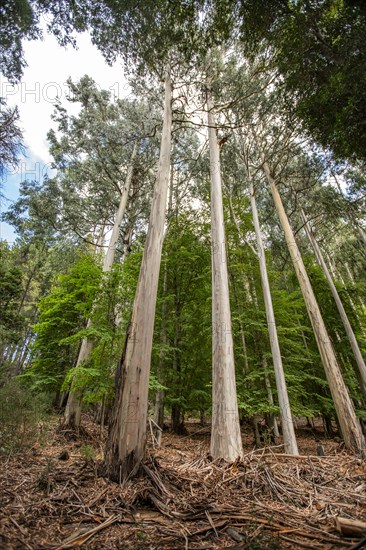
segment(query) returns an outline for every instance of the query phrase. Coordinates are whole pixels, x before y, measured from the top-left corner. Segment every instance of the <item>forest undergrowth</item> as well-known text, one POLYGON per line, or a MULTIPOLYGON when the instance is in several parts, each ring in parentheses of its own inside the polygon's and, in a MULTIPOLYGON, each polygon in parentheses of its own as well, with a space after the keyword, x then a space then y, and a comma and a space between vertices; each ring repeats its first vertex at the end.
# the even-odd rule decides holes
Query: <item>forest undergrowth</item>
POLYGON ((72 431, 62 430, 57 417, 48 424, 39 423, 40 438, 30 449, 2 454, 0 473, 0 547, 4 549, 62 549, 82 547, 92 549, 214 549, 219 548, 271 550, 286 548, 339 549, 362 548, 360 538, 344 537, 337 529, 337 518, 366 521, 366 464, 345 451, 337 440, 325 438, 320 422, 312 429, 300 423, 298 438, 300 456, 285 455, 280 440, 276 446, 259 449, 254 448, 252 430, 243 427, 244 460, 233 465, 212 461, 209 456, 210 427, 194 421, 187 422, 189 436, 177 436, 165 430, 160 448, 154 448, 149 436, 148 451, 141 475, 120 486, 98 475, 98 464, 101 459, 106 433, 101 438, 100 428, 87 413, 83 419, 83 429, 77 438, 72 431), (324 448, 325 456, 316 456, 319 444, 324 448))

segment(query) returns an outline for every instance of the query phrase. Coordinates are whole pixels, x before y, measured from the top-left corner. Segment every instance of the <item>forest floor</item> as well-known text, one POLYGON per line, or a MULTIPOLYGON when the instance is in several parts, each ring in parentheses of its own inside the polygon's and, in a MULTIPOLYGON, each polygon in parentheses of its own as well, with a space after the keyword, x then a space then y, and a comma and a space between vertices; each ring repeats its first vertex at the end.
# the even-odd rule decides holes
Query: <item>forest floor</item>
POLYGON ((161 447, 154 449, 150 440, 144 475, 127 482, 124 487, 97 476, 97 462, 101 459, 103 446, 98 426, 85 414, 82 433, 78 439, 73 439, 68 432, 59 431, 58 420, 53 420, 44 431, 41 440, 31 448, 0 458, 0 549, 24 549, 36 550, 75 548, 79 546, 90 549, 179 549, 200 550, 221 548, 266 550, 307 548, 314 549, 347 549, 364 547, 359 538, 346 538, 336 531, 336 517, 366 521, 366 463, 347 453, 338 442, 324 437, 319 424, 315 432, 304 426, 298 431, 299 457, 285 455, 282 446, 254 450, 252 431, 243 429, 244 461, 232 466, 213 462, 209 457, 209 426, 203 427, 196 422, 188 422, 189 436, 178 436, 164 431, 161 447), (325 457, 317 457, 317 438, 324 447, 325 457))

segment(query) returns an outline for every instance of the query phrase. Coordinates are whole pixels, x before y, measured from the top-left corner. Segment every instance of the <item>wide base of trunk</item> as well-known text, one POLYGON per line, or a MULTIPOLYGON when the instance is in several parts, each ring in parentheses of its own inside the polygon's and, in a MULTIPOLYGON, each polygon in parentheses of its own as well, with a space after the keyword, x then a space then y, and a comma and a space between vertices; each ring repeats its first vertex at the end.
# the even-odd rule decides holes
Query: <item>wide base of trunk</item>
POLYGON ((71 393, 69 394, 67 403, 62 424, 64 428, 78 430, 80 426, 81 419, 82 405, 82 395, 78 392, 76 393, 71 393))
POLYGON ((122 461, 117 458, 118 452, 116 451, 110 454, 111 458, 109 460, 105 460, 99 467, 98 472, 99 475, 119 484, 122 485, 130 478, 136 476, 139 472, 141 468, 141 460, 132 452, 122 461))

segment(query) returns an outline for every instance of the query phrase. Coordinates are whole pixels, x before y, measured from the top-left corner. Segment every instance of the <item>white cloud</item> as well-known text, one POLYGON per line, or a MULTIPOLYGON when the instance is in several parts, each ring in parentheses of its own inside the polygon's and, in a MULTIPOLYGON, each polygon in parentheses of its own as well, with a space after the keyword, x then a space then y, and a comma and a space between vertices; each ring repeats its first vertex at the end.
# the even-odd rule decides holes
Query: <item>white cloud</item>
POLYGON ((9 105, 19 105, 21 126, 24 132, 24 138, 30 157, 40 158, 43 162, 48 163, 50 159, 46 137, 48 131, 54 124, 51 119, 51 115, 54 109, 54 102, 57 95, 64 99, 67 91, 66 81, 69 76, 75 81, 86 74, 92 77, 101 88, 109 90, 120 97, 124 97, 129 94, 121 63, 116 63, 111 67, 106 64, 103 57, 96 47, 92 45, 89 34, 83 33, 77 37, 77 43, 78 49, 69 48, 61 48, 53 36, 46 34, 44 41, 33 41, 24 43, 25 58, 28 65, 25 70, 21 82, 14 87, 3 80, 1 84, 1 95, 6 97, 9 105))
MULTIPOLYGON (((106 64, 102 55, 92 43, 88 32, 77 36, 77 49, 60 47, 53 36, 46 33, 43 41, 25 41, 23 45, 27 64, 22 80, 15 87, 1 78, 0 83, 0 95, 6 98, 8 106, 18 106, 20 115, 20 125, 23 131, 24 140, 27 150, 25 158, 20 159, 19 166, 14 169, 9 169, 7 177, 2 183, 4 196, 12 202, 18 197, 20 182, 24 179, 41 179, 48 170, 47 166, 51 159, 48 150, 47 133, 51 127, 55 127, 55 123, 51 119, 56 95, 60 96, 64 101, 67 90, 66 82, 69 76, 75 81, 87 74, 93 78, 99 87, 111 91, 114 95, 122 98, 128 95, 129 91, 123 71, 122 64, 117 62, 111 67, 106 64)), ((0 229, 0 238, 6 238, 11 243, 15 238, 14 231, 8 224, 2 223, 0 229)), ((67 108, 69 112, 77 113, 77 107, 68 103, 67 108)), ((5 200, 0 209, 5 210, 9 201, 5 200)))

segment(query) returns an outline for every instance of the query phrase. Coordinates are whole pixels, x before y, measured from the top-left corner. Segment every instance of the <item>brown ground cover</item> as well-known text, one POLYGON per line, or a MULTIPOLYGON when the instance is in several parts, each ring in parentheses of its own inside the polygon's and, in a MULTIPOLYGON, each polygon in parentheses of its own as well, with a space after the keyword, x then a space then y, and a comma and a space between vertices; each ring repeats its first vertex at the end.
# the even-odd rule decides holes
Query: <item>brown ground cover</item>
POLYGON ((81 547, 91 549, 185 549, 196 550, 223 548, 271 550, 286 548, 337 549, 362 548, 362 535, 347 539, 336 530, 336 517, 366 521, 366 463, 346 452, 338 442, 324 437, 319 424, 315 431, 303 426, 298 433, 300 457, 286 456, 280 443, 274 447, 254 450, 252 431, 243 429, 244 461, 231 466, 210 461, 209 452, 209 426, 203 427, 192 421, 187 424, 189 436, 178 436, 164 431, 161 448, 153 448, 150 440, 145 466, 141 476, 129 481, 122 487, 98 476, 98 462, 102 457, 103 446, 97 426, 87 414, 83 419, 84 430, 76 440, 71 433, 60 431, 57 420, 51 423, 44 441, 21 453, 2 456, 0 463, 0 549, 61 549, 81 547), (325 457, 318 457, 315 452, 320 442, 324 447, 325 457))

